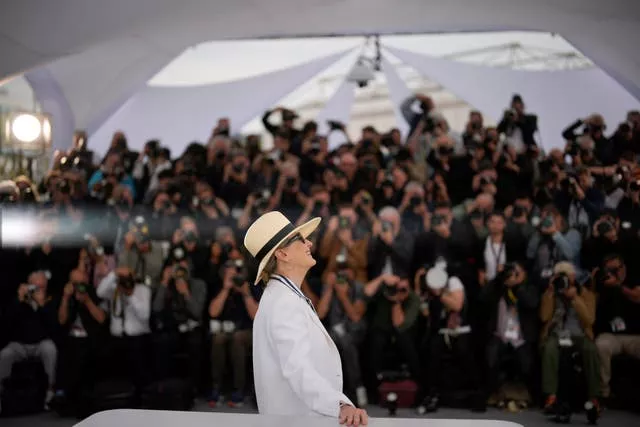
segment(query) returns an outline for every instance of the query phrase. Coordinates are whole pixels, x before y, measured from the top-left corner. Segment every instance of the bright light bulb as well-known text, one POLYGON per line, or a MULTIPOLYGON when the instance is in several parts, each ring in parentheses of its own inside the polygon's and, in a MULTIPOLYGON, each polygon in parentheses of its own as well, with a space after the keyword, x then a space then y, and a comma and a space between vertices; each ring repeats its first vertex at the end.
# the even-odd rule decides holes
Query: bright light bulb
POLYGON ((14 119, 11 128, 13 136, 19 141, 25 143, 30 143, 39 138, 42 132, 42 126, 37 117, 29 114, 21 114, 14 119))

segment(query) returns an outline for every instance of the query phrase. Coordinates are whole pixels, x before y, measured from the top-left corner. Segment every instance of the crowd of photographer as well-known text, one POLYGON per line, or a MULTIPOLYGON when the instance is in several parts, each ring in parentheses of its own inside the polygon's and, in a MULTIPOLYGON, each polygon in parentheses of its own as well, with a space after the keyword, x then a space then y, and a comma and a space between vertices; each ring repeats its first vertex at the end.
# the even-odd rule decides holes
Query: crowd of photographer
POLYGON ((612 358, 622 353, 640 359, 640 274, 633 250, 640 242, 640 113, 632 111, 610 138, 605 136, 605 124, 598 114, 577 122, 565 130, 566 149, 543 153, 536 143, 537 116, 525 112, 523 100, 517 94, 497 127, 485 127, 481 113, 473 111, 462 135, 453 132, 428 96, 410 97, 402 108, 412 131, 405 142, 396 129, 382 135, 372 126, 364 127, 360 140, 352 144, 341 123, 331 122, 331 132, 343 132, 346 143, 331 152, 314 122, 295 128, 296 113, 281 107, 265 113, 262 121, 273 136, 273 149, 262 152, 257 136, 240 142, 231 137, 229 120, 220 118, 207 144, 191 143, 177 159, 157 141, 149 141, 140 154, 129 150, 124 133, 114 135, 110 151, 97 166, 80 132, 71 151, 57 155, 55 166, 42 183, 32 183, 25 177, 0 184, 4 217, 13 212, 34 220, 41 231, 37 241, 2 248, 3 285, 1 291, 4 348, 0 354, 0 388, 15 363, 29 357, 41 358, 50 384, 46 402, 66 401, 82 406, 84 393, 106 376, 121 375, 131 381, 138 397, 162 380, 180 375, 191 391, 206 393, 209 404, 241 405, 250 389, 252 320, 258 308, 261 288, 250 285, 255 267, 239 242, 252 221, 267 210, 280 210, 295 224, 320 215, 324 223, 312 240, 316 263, 302 287, 342 354, 347 394, 364 406, 379 385, 393 377, 409 378, 419 385, 416 403, 420 412, 436 411, 454 382, 446 366, 453 366, 468 394, 467 404, 480 411, 501 392, 507 360, 526 388, 527 397, 508 399, 521 406, 542 393, 547 414, 560 414, 571 393, 561 372, 578 363, 585 375, 588 416, 594 420, 611 397, 612 358), (282 120, 277 126, 270 121, 278 112, 282 120))

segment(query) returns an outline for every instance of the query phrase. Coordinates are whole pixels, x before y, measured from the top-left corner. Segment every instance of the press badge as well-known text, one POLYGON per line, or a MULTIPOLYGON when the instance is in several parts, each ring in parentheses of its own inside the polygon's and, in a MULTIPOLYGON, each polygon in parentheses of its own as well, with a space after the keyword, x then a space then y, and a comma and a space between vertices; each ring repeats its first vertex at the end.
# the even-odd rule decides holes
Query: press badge
POLYGON ((222 331, 222 323, 218 320, 213 319, 211 320, 210 321, 210 331, 212 334, 216 334, 222 331))
POLYGON ((235 331, 235 326, 234 322, 230 321, 226 321, 222 322, 222 328, 223 332, 227 333, 231 333, 235 331))
POLYGON ((346 329, 343 323, 337 323, 339 324, 335 324, 332 328, 336 335, 341 338, 345 336, 346 334, 346 329))
POLYGON ((615 317, 611 322, 611 326, 612 332, 624 332, 626 329, 626 325, 623 319, 619 317, 615 317))
POLYGON ((505 332, 505 338, 508 340, 512 341, 516 341, 518 338, 518 330, 513 320, 509 319, 507 324, 507 328, 505 332))
POLYGON ((559 338, 558 342, 560 347, 569 347, 573 346, 573 343, 569 331, 563 331, 559 333, 559 338))

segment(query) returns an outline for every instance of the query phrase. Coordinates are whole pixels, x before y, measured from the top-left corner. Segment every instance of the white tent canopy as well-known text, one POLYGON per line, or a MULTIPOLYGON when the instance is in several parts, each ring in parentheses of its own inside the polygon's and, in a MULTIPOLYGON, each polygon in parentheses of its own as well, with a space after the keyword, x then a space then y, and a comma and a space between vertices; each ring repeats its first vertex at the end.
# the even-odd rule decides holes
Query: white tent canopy
POLYGON ((523 97, 527 110, 538 116, 540 142, 545 149, 565 146, 561 136, 562 130, 577 119, 586 117, 595 112, 602 114, 606 122, 612 127, 623 121, 628 111, 639 108, 640 103, 625 90, 620 84, 598 68, 581 70, 527 71, 488 67, 474 64, 467 64, 418 54, 405 50, 394 48, 388 48, 391 53, 426 76, 442 85, 477 109, 497 121, 501 118, 513 94, 518 93, 523 97))
POLYGON ((64 130, 70 127, 95 129, 116 111, 161 68, 186 48, 210 40, 305 36, 517 30, 534 30, 558 33, 579 49, 635 97, 640 99, 640 62, 636 43, 640 35, 640 2, 587 0, 452 0, 445 2, 433 0, 405 0, 400 3, 393 0, 272 0, 268 2, 228 0, 109 0, 60 0, 53 2, 30 0, 8 0, 0 16, 0 51, 4 54, 0 66, 0 79, 48 65, 46 73, 35 74, 38 98, 44 97, 49 108, 59 114, 73 113, 55 123, 63 123, 56 132, 55 145, 64 146, 69 136, 64 130))

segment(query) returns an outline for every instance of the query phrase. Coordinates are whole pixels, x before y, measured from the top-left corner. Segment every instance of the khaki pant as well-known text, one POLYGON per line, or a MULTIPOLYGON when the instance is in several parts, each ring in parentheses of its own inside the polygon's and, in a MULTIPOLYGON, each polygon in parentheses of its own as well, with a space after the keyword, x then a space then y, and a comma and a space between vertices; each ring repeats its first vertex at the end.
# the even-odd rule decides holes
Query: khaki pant
POLYGON ((226 333, 222 332, 214 334, 212 338, 212 380, 214 389, 219 389, 222 385, 223 377, 227 363, 227 351, 229 351, 233 373, 233 383, 234 391, 244 392, 246 384, 248 358, 251 354, 252 340, 252 329, 246 330, 237 330, 231 333, 226 333))
POLYGON ((640 359, 640 335, 617 335, 606 333, 598 336, 596 340, 596 345, 598 349, 600 364, 600 372, 602 392, 602 397, 606 398, 610 396, 611 362, 612 357, 617 355, 624 354, 640 359))

